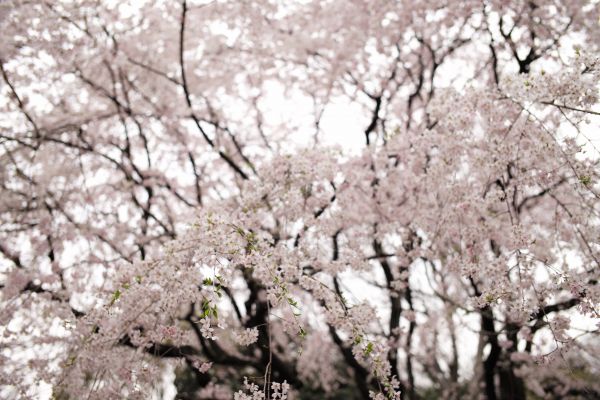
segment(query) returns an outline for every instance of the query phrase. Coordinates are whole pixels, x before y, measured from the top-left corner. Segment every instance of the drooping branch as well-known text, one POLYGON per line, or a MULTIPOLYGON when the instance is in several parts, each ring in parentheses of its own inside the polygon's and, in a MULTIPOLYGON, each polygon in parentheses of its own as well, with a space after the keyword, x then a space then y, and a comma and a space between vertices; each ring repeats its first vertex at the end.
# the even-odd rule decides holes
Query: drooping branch
POLYGON ((203 128, 193 108, 190 91, 188 85, 185 68, 185 63, 184 59, 186 18, 188 10, 186 0, 182 0, 182 10, 180 22, 179 49, 179 59, 181 79, 182 86, 186 103, 190 111, 191 117, 199 131, 209 146, 217 151, 219 155, 241 178, 245 180, 249 179, 248 175, 243 171, 231 157, 222 150, 217 148, 215 142, 211 139, 203 128))

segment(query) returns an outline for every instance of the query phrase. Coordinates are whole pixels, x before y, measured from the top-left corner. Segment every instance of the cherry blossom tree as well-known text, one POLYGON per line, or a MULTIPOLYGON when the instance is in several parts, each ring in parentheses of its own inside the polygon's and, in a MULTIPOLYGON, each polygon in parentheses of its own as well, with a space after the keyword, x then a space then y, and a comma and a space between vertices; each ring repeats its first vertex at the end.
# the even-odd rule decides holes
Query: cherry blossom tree
POLYGON ((507 399, 594 398, 600 396, 600 307, 600 155, 599 151, 600 3, 596 0, 495 0, 167 1, 15 0, 0 3, 0 175, 0 320, 0 398, 161 398, 176 389, 179 399, 507 399), (341 103, 354 128, 330 116, 341 103), (337 141, 361 141, 361 149, 329 145, 337 141))

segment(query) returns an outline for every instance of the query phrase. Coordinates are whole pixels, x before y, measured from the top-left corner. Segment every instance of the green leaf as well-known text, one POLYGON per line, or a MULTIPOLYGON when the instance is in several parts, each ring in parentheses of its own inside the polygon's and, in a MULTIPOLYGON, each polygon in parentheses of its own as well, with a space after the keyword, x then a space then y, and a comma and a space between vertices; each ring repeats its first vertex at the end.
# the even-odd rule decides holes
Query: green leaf
POLYGON ((121 292, 118 288, 113 294, 111 301, 109 305, 110 306, 112 306, 121 296, 121 292))
POLYGON ((240 236, 245 237, 245 233, 243 229, 239 227, 235 226, 237 227, 235 227, 236 231, 240 236))
POLYGON ((367 356, 372 353, 373 349, 373 343, 371 342, 369 342, 365 348, 364 350, 364 354, 367 356))
POLYGON ((301 328, 300 326, 299 331, 299 335, 302 339, 306 338, 307 334, 307 333, 302 326, 301 328))
POLYGON ((591 177, 586 175, 583 175, 579 177, 579 182, 585 186, 587 186, 591 184, 591 177))
POLYGON ((211 229, 215 224, 215 223, 212 218, 212 212, 209 212, 207 216, 207 220, 208 228, 211 229))
POLYGON ((287 300, 290 305, 296 308, 298 308, 298 304, 293 298, 289 297, 288 296, 287 300))
POLYGON ((210 316, 213 312, 213 308, 211 308, 210 303, 209 301, 205 299, 202 303, 202 309, 201 318, 206 318, 210 316))

